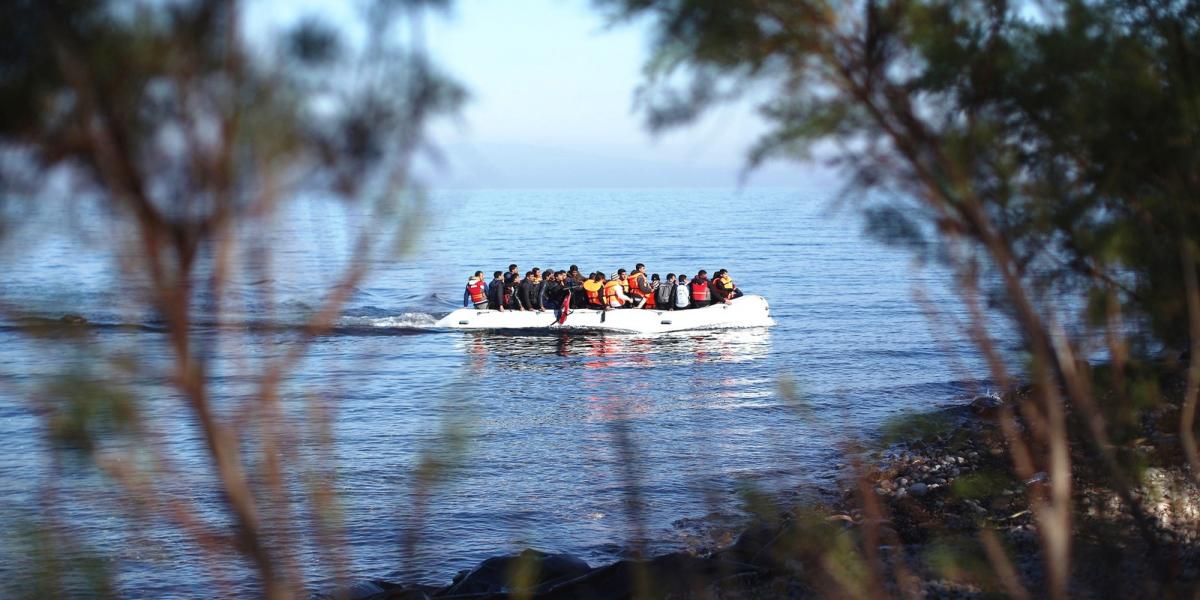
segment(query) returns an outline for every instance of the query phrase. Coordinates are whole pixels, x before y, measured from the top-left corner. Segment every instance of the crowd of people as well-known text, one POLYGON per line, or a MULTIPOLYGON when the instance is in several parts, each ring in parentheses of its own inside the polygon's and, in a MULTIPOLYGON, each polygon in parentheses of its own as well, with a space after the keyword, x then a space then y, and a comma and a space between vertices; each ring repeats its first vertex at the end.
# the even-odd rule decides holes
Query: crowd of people
POLYGON ((666 310, 680 310, 705 307, 715 303, 728 303, 742 294, 725 268, 716 271, 710 280, 707 271, 701 270, 689 280, 688 275, 668 273, 664 280, 656 273, 647 276, 644 264, 638 263, 631 272, 621 269, 607 276, 600 270, 585 277, 575 264, 569 270, 535 269, 526 271, 522 277, 518 265, 510 264, 507 271, 495 271, 490 282, 484 280, 484 271, 478 271, 468 280, 464 294, 463 307, 472 306, 478 309, 529 311, 558 310, 564 307, 603 310, 627 308, 666 310))

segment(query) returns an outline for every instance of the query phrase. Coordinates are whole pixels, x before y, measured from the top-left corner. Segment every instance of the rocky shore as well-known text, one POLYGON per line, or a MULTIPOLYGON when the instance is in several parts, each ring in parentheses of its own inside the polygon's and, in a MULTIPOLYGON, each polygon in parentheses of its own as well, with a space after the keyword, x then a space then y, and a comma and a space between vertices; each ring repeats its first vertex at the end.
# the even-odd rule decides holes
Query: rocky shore
MULTIPOLYGON (((757 517, 731 544, 711 552, 684 552, 593 567, 576 558, 527 550, 518 555, 491 558, 443 586, 408 585, 383 581, 362 582, 339 596, 356 600, 447 598, 796 598, 882 594, 932 598, 966 598, 1045 593, 1040 537, 1027 498, 1031 488, 1049 484, 1045 472, 1023 481, 1013 476, 1008 445, 997 424, 1003 404, 1015 401, 1021 391, 1001 396, 979 396, 959 406, 911 418, 888 433, 899 438, 881 449, 856 453, 857 460, 846 468, 839 495, 827 503, 784 508, 757 517)), ((1081 458, 1075 464, 1073 487, 1075 500, 1071 593, 1073 597, 1161 598, 1194 588, 1200 577, 1200 491, 1181 457, 1170 425, 1177 422, 1179 403, 1165 400, 1143 413, 1139 437, 1132 446, 1144 469, 1132 496, 1147 517, 1138 528, 1123 502, 1081 458)), ((1167 386, 1181 393, 1177 380, 1167 386)))

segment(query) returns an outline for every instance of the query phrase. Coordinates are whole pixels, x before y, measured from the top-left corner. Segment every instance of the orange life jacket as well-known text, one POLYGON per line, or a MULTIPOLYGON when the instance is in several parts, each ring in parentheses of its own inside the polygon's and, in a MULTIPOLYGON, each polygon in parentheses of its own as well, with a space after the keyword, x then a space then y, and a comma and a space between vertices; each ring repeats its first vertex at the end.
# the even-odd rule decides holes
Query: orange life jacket
POLYGON ((623 302, 618 295, 617 288, 622 287, 622 283, 618 280, 609 280, 604 286, 604 300, 606 304, 612 305, 613 302, 621 303, 623 302))
POLYGON ((628 277, 623 280, 618 279, 624 291, 627 295, 630 291, 630 281, 628 277))
POLYGON ((652 291, 645 294, 646 300, 645 305, 644 303, 643 308, 648 309, 653 309, 657 308, 655 295, 652 291))
POLYGON ((586 295, 587 302, 590 304, 602 304, 602 291, 605 285, 600 282, 589 279, 582 284, 586 295))
POLYGON ((643 273, 635 272, 627 278, 627 291, 636 299, 643 297, 645 294, 641 288, 641 282, 646 277, 643 273))
POLYGON ((481 279, 477 279, 473 281, 469 280, 466 287, 470 295, 471 301, 476 304, 486 302, 486 283, 481 279))
POLYGON ((710 298, 709 283, 707 280, 694 280, 689 285, 693 302, 694 301, 708 301, 710 298))

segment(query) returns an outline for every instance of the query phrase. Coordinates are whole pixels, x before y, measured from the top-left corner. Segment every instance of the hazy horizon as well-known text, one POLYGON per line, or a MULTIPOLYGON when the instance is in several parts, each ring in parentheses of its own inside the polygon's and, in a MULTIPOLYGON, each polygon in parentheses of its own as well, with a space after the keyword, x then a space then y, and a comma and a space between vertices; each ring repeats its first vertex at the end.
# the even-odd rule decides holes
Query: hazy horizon
MULTIPOLYGON (((589 187, 757 187, 805 186, 834 180, 828 171, 815 164, 768 163, 742 181, 746 153, 764 127, 748 99, 720 107, 690 126, 654 135, 644 127, 644 114, 634 109, 635 92, 643 80, 642 70, 648 56, 648 28, 642 23, 609 24, 601 12, 584 0, 514 0, 502 3, 465 0, 425 16, 421 30, 396 35, 419 35, 435 65, 467 89, 469 98, 457 117, 433 124, 429 139, 439 158, 420 160, 417 171, 431 187, 458 189, 589 187)), ((270 1, 248 5, 247 20, 255 31, 282 30, 307 17, 323 19, 342 27, 351 41, 361 38, 363 32, 355 28, 351 5, 309 0, 281 3, 270 1)))

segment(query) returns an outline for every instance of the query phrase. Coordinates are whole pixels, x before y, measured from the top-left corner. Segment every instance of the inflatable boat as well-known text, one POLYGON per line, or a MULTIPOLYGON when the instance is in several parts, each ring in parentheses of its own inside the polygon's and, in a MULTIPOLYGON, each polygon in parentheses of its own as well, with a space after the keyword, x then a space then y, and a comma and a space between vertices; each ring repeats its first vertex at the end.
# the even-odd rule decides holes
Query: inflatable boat
POLYGON ((774 325, 766 299, 756 295, 745 295, 726 304, 722 303, 702 308, 670 311, 653 309, 613 309, 606 311, 590 309, 572 309, 561 323, 553 311, 501 311, 469 308, 457 309, 435 323, 435 327, 451 329, 484 330, 579 330, 639 333, 658 333, 702 329, 762 327, 774 325))

